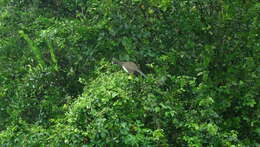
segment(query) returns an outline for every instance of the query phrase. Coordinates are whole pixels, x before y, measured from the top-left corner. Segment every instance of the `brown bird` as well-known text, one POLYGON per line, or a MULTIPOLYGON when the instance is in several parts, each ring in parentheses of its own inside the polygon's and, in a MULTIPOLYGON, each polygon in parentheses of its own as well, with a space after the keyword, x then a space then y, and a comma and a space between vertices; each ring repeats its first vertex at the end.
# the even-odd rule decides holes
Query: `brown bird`
POLYGON ((124 62, 116 61, 112 61, 112 64, 116 64, 121 65, 121 66, 127 73, 132 74, 136 74, 134 75, 140 74, 144 77, 146 78, 145 74, 142 72, 134 62, 124 62))

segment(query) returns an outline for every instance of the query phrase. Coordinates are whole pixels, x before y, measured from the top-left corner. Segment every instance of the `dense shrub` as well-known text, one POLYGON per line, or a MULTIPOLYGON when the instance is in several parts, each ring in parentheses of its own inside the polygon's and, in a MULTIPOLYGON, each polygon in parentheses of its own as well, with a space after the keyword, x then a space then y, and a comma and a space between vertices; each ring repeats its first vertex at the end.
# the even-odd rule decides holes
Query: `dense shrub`
POLYGON ((135 0, 131 1, 113 0, 102 1, 92 0, 87 1, 51 0, 0 0, 0 132, 0 146, 7 146, 118 146, 259 146, 260 131, 259 74, 259 21, 260 3, 255 0, 244 1, 188 0, 177 1, 163 0, 135 0), (139 63, 142 70, 148 78, 129 76, 118 67, 110 63, 113 58, 132 61, 139 63))

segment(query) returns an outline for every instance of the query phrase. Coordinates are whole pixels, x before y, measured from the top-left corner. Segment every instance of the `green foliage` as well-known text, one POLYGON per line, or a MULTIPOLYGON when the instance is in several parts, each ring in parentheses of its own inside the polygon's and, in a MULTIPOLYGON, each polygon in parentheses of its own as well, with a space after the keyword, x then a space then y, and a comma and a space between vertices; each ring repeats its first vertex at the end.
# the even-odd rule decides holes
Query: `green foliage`
POLYGON ((0 132, 0 146, 177 146, 259 146, 260 131, 259 74, 259 50, 260 46, 259 29, 259 16, 260 4, 255 0, 244 1, 188 0, 175 1, 165 0, 135 0, 131 1, 113 0, 100 1, 96 0, 79 0, 75 1, 65 0, 0 0, 0 132), (127 60, 137 62, 148 78, 134 77, 125 73, 118 66, 110 64, 113 58, 120 60, 127 60))
MULTIPOLYGON (((122 72, 113 74, 114 73, 105 72, 104 74, 100 73, 100 78, 95 79, 91 83, 87 83, 85 91, 79 99, 72 104, 70 112, 68 114, 68 122, 79 129, 82 129, 86 131, 91 145, 112 145, 115 143, 119 145, 132 145, 130 146, 142 145, 146 146, 153 143, 160 144, 164 142, 157 142, 161 139, 164 141, 166 140, 160 129, 158 130, 145 127, 145 122, 148 117, 156 117, 154 116, 149 116, 149 110, 151 106, 146 106, 149 101, 154 101, 151 99, 147 99, 142 95, 146 95, 146 93, 137 93, 137 91, 143 91, 142 89, 138 89, 141 81, 138 79, 129 80, 122 72)), ((155 97, 151 92, 149 98, 155 97)), ((156 105, 155 103, 151 103, 149 104, 156 105)))
POLYGON ((32 40, 30 40, 30 39, 27 34, 26 35, 23 31, 19 31, 19 34, 28 42, 29 46, 32 50, 34 54, 36 57, 37 61, 38 61, 40 66, 45 66, 45 64, 43 60, 41 55, 41 51, 35 46, 32 40))
POLYGON ((56 70, 58 70, 58 63, 56 58, 54 49, 52 44, 49 40, 47 43, 50 51, 51 59, 54 64, 55 71, 56 70))

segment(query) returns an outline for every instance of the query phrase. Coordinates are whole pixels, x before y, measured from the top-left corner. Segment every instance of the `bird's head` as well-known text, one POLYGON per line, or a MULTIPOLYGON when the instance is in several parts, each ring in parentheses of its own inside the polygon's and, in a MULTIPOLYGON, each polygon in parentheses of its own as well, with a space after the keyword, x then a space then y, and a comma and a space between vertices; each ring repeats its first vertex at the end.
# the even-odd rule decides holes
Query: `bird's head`
POLYGON ((120 64, 120 62, 116 60, 112 60, 112 64, 120 64))

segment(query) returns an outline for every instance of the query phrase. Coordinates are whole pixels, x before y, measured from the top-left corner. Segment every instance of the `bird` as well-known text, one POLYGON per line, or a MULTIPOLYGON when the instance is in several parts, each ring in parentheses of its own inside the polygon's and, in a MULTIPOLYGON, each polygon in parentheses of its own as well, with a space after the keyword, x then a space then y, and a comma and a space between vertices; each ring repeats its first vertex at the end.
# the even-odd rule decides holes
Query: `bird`
POLYGON ((127 73, 132 74, 138 75, 139 74, 146 78, 146 76, 138 67, 134 62, 124 62, 116 61, 112 61, 112 64, 117 64, 121 66, 127 73))

